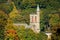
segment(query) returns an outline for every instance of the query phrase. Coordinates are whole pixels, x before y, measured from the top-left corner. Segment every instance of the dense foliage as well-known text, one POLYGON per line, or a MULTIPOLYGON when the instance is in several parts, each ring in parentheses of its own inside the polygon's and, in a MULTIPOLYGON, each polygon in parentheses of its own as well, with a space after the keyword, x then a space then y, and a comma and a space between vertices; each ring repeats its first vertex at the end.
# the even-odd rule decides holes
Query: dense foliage
POLYGON ((4 10, 3 11, 7 13, 5 14, 9 14, 13 9, 13 7, 12 3, 5 2, 7 3, 1 3, 0 6, 0 10, 4 10))
POLYGON ((7 23, 7 16, 4 11, 0 10, 0 40, 4 40, 5 37, 4 34, 5 27, 7 23))
POLYGON ((0 3, 4 3, 8 1, 6 0, 0 0, 0 3))
MULTIPOLYGON (((14 15, 14 17, 11 18, 13 20, 14 23, 19 22, 20 24, 21 22, 29 24, 29 14, 34 13, 36 12, 36 6, 38 3, 41 11, 40 11, 40 24, 41 24, 41 28, 40 29, 41 29, 41 31, 44 31, 45 26, 46 27, 46 25, 50 26, 52 30, 53 35, 52 36, 53 36, 54 40, 59 40, 60 35, 58 35, 57 30, 54 29, 58 29, 60 27, 59 25, 60 25, 60 0, 12 0, 14 2, 14 5, 16 6, 17 9, 16 10, 18 10, 18 13, 16 14, 16 13, 13 14, 14 15), (14 14, 16 14, 15 16, 14 14), (59 24, 59 25, 56 25, 59 24), (19 14, 17 15, 17 14, 19 14), (54 33, 53 32, 54 32, 54 33), (56 35, 57 35, 57 36, 56 35), (58 36, 58 37, 57 37, 58 36)), ((6 19, 5 18, 6 16, 4 16, 5 15, 5 13, 8 13, 9 14, 13 10, 13 5, 12 2, 8 2, 7 0, 0 0, 0 9, 3 10, 5 13, 2 12, 0 12, 0 15, 1 17, 0 17, 0 27, 3 27, 3 28, 1 28, 2 30, 0 30, 2 33, 1 35, 4 34, 4 27, 6 22, 6 19), (3 15, 2 17, 1 15, 3 15)), ((37 37, 36 34, 32 30, 29 29, 25 30, 24 28, 23 31, 20 31, 20 29, 18 30, 18 28, 17 28, 17 32, 19 36, 21 38, 22 35, 22 39, 24 40, 24 39, 27 39, 27 40, 29 39, 30 40, 32 39, 32 40, 37 40, 37 37), (28 34, 29 36, 27 38, 26 35, 28 34), (29 30, 28 32, 25 31, 29 30), (20 31, 19 33, 18 31, 20 31), (30 32, 32 32, 30 33, 30 32), (26 34, 26 33, 28 33, 26 34), (25 38, 23 39, 23 38, 25 38), (33 34, 33 35, 32 35, 33 34), (25 36, 24 36, 25 35, 25 36), (31 35, 31 36, 30 36, 31 35)), ((8 25, 6 26, 6 29, 12 29, 13 26, 12 26, 12 24, 9 24, 11 21, 9 23, 7 23, 8 25)), ((43 37, 40 39, 38 38, 38 40, 42 40, 44 35, 41 35, 43 37)), ((46 40, 44 39, 44 40, 46 40)), ((11 15, 12 16, 12 15, 11 15)), ((9 19, 10 20, 10 19, 9 19)), ((15 27, 15 26, 14 26, 15 27)), ((14 29, 15 30, 15 29, 14 29)), ((1 37, 0 37, 1 38, 1 37)), ((2 40, 2 39, 1 39, 2 40)), ((52 40, 53 40, 53 39, 52 40)))
POLYGON ((5 40, 11 39, 12 40, 17 39, 15 40, 46 40, 47 39, 47 35, 46 37, 45 33, 41 32, 42 33, 37 34, 32 30, 29 28, 25 28, 25 26, 24 25, 18 26, 13 25, 12 21, 10 20, 8 20, 8 23, 6 27, 4 28, 6 29, 5 34, 6 32, 5 36, 5 40), (16 38, 16 37, 17 37, 18 38, 16 38))

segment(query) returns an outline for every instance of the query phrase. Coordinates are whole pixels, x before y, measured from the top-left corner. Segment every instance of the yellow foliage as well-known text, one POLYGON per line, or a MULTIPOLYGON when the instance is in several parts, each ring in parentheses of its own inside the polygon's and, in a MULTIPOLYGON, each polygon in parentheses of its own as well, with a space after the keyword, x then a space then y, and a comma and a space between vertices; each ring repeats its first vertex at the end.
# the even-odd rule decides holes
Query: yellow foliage
POLYGON ((15 30, 11 29, 6 31, 6 36, 8 36, 13 37, 17 35, 15 30))
POLYGON ((5 28, 6 30, 11 29, 15 29, 15 26, 13 25, 13 21, 9 19, 6 21, 8 21, 6 27, 5 28))
POLYGON ((51 19, 49 21, 50 24, 55 25, 58 23, 59 16, 57 15, 59 14, 49 14, 50 17, 51 15, 51 19))
POLYGON ((14 2, 12 2, 14 8, 13 9, 10 13, 9 16, 10 18, 14 18, 18 15, 18 11, 15 5, 14 6, 14 2))
POLYGON ((4 11, 0 10, 0 27, 1 25, 5 26, 6 25, 8 16, 7 15, 4 11))

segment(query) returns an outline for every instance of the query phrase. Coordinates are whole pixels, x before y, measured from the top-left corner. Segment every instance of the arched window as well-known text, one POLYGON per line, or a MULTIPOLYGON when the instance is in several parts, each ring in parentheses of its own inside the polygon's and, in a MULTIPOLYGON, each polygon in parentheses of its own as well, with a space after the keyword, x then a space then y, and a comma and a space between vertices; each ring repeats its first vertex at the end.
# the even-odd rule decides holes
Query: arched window
POLYGON ((34 19, 32 15, 32 22, 34 22, 34 19))

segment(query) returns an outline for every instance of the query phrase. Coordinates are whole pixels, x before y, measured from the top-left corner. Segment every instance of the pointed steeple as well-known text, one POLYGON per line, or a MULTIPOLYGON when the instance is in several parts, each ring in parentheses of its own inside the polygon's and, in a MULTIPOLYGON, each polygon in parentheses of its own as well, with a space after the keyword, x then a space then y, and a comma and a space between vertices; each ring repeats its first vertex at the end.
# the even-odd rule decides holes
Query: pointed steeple
POLYGON ((37 5, 37 12, 39 12, 39 5, 37 5))
POLYGON ((37 5, 37 14, 39 15, 40 14, 39 5, 37 5))

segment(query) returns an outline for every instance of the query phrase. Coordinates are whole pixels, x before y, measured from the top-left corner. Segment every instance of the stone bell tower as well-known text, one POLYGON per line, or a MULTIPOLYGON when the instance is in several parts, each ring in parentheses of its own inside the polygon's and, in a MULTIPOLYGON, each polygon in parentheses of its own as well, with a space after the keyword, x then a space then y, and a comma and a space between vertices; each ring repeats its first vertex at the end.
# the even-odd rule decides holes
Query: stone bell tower
POLYGON ((41 32, 40 31, 40 14, 39 5, 37 5, 37 9, 36 14, 30 14, 30 26, 33 31, 37 33, 41 32))

